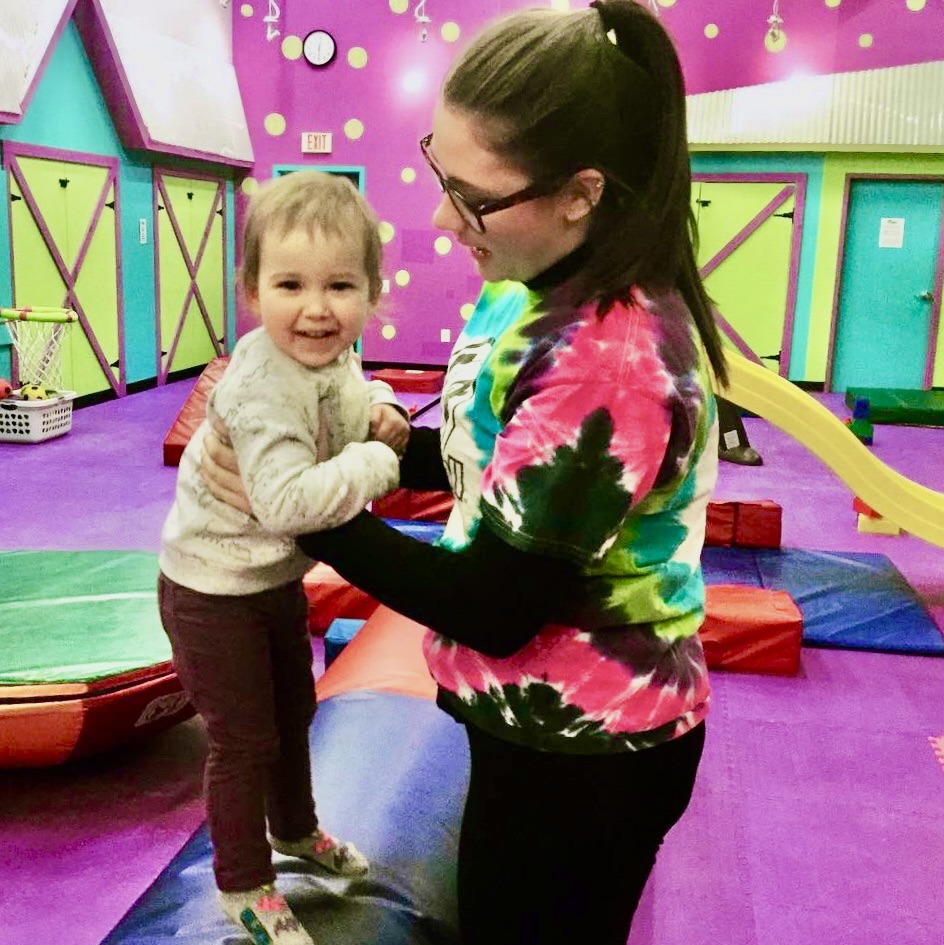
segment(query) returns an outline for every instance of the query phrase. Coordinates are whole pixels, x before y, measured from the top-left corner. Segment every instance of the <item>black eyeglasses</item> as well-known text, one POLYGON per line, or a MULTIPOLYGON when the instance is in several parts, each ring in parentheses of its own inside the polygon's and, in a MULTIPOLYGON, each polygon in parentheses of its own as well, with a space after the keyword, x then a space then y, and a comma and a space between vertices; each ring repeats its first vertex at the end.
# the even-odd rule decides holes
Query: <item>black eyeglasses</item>
POLYGON ((482 201, 475 203, 471 202, 451 183, 434 161, 428 150, 433 134, 429 134, 420 140, 420 147, 425 160, 436 176, 442 190, 449 198, 460 217, 479 234, 485 234, 485 227, 482 217, 552 193, 562 185, 559 180, 551 184, 532 184, 506 197, 482 201))

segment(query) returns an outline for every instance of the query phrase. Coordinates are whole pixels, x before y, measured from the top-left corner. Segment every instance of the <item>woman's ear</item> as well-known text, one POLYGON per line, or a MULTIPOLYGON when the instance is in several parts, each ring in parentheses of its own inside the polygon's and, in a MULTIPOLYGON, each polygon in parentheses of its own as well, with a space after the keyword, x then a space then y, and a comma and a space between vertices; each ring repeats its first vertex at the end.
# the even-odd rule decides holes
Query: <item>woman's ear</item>
POLYGON ((604 175, 598 170, 591 168, 586 168, 575 173, 565 187, 564 193, 567 199, 565 206, 565 214, 569 222, 576 223, 582 220, 591 213, 601 198, 605 184, 604 175))

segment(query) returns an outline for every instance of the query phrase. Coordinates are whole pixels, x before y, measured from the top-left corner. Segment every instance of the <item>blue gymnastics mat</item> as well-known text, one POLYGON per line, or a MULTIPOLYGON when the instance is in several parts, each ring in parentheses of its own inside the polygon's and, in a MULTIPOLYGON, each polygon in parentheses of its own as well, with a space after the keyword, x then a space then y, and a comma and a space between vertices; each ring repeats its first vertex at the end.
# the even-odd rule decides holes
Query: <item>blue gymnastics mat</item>
POLYGON ((801 611, 804 622, 803 641, 805 645, 919 655, 944 655, 944 637, 914 590, 890 560, 883 554, 818 552, 795 549, 755 549, 735 547, 706 547, 701 557, 706 584, 744 584, 789 592, 801 611))
MULTIPOLYGON (((429 700, 387 692, 357 691, 338 694, 319 705, 311 731, 312 762, 318 815, 326 830, 353 842, 371 861, 370 875, 358 881, 336 877, 309 863, 273 854, 278 886, 317 945, 458 945, 455 897, 455 869, 459 827, 468 779, 468 749, 464 729, 429 700)), ((222 916, 217 903, 209 838, 205 826, 193 836, 101 945, 250 945, 251 939, 222 916)))

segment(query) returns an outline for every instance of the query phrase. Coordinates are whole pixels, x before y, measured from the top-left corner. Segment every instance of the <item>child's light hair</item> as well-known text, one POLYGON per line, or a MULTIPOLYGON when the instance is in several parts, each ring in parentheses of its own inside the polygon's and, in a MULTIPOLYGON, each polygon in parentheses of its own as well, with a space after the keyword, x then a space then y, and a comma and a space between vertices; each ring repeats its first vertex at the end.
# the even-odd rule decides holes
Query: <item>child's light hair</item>
POLYGON ((267 181, 251 198, 243 229, 239 282, 244 292, 255 292, 258 288, 261 248, 264 236, 273 232, 282 237, 298 229, 363 242, 364 270, 368 278, 370 301, 375 303, 380 296, 382 285, 381 263, 382 253, 378 220, 373 210, 351 181, 343 176, 313 170, 295 172, 267 181))

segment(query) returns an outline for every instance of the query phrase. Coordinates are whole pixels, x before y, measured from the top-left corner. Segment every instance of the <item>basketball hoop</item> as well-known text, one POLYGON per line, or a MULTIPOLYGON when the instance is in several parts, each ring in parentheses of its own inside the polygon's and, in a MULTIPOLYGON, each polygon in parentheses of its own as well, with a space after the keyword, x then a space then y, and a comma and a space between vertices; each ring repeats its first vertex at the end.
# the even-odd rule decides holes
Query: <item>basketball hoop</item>
POLYGON ((18 380, 17 386, 36 385, 50 392, 57 391, 62 387, 61 355, 61 344, 68 326, 79 320, 77 314, 70 309, 41 307, 0 308, 0 318, 9 331, 15 352, 15 375, 18 380))

